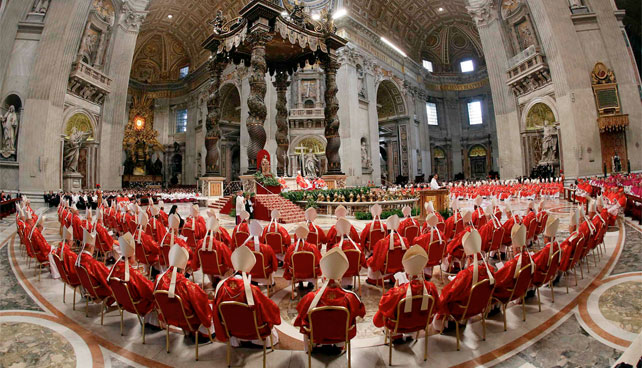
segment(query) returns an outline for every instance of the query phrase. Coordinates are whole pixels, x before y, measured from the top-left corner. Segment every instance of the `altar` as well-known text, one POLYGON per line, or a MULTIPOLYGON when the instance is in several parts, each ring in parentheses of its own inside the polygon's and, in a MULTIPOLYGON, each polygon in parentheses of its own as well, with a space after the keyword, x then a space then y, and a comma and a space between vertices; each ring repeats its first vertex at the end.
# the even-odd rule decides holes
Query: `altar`
POLYGON ((449 207, 449 193, 448 189, 440 189, 434 190, 430 189, 420 190, 420 207, 421 213, 420 218, 425 220, 426 214, 425 207, 425 203, 432 201, 435 211, 441 212, 446 211, 449 207))

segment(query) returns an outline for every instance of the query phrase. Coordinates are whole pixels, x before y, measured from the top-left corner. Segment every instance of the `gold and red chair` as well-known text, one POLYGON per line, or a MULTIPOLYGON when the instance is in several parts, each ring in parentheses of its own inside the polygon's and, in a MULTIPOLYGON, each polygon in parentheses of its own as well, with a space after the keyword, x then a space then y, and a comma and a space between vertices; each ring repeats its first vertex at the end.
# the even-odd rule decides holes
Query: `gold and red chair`
POLYGON ((516 278, 514 278, 514 283, 512 288, 508 289, 511 295, 507 298, 500 298, 493 296, 493 300, 498 301, 502 306, 502 310, 504 327, 504 331, 507 331, 506 320, 506 310, 507 306, 511 301, 520 299, 522 306, 522 317, 524 322, 526 319, 525 300, 525 296, 531 283, 532 275, 532 265, 529 261, 528 264, 520 269, 516 278))
POLYGON ((304 326, 304 334, 308 336, 308 366, 311 368, 311 355, 314 344, 325 345, 341 343, 345 343, 345 349, 347 350, 348 368, 351 367, 351 336, 356 335, 356 324, 350 324, 350 312, 347 308, 339 306, 323 306, 310 309, 308 312, 309 328, 304 326), (327 321, 338 321, 340 322, 329 323, 327 321))
POLYGON ((108 283, 112 291, 112 295, 116 301, 120 314, 120 334, 123 335, 123 315, 125 311, 136 315, 141 327, 142 339, 142 343, 145 344, 145 327, 144 318, 146 314, 139 310, 138 306, 145 300, 141 299, 135 301, 130 290, 129 283, 116 277, 109 277, 108 283))
POLYGON ((459 325, 464 323, 469 319, 477 315, 481 315, 482 319, 483 333, 482 338, 485 342, 486 336, 486 319, 495 285, 491 285, 489 279, 484 279, 472 285, 466 304, 454 303, 453 307, 449 314, 448 314, 443 317, 444 321, 449 320, 454 320, 456 328, 457 348, 458 352, 460 349, 460 336, 459 325))
POLYGON ((291 272, 292 277, 291 280, 291 299, 294 299, 294 286, 298 280, 299 281, 314 279, 315 281, 314 291, 317 289, 317 283, 320 271, 317 271, 316 262, 316 258, 313 252, 307 251, 296 251, 291 254, 291 260, 290 264, 292 269, 291 272))

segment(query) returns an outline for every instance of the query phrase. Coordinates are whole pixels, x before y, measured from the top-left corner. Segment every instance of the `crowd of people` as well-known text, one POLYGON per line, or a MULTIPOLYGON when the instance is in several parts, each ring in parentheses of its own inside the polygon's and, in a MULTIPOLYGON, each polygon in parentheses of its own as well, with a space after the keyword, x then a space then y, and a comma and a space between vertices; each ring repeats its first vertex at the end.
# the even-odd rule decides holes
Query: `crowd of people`
POLYGON ((115 191, 88 190, 76 192, 55 192, 51 191, 44 194, 44 201, 50 207, 57 207, 62 201, 66 202, 70 205, 76 205, 77 208, 83 210, 89 208, 96 210, 101 200, 105 198, 110 206, 112 201, 142 201, 146 205, 150 198, 155 201, 163 200, 166 203, 190 203, 199 199, 200 195, 195 188, 168 188, 164 189, 144 188, 137 189, 126 189, 115 191))
MULTIPOLYGON (((425 223, 411 216, 410 208, 403 208, 404 219, 394 215, 383 222, 379 204, 370 207, 373 220, 359 233, 346 217, 347 210, 340 205, 335 211, 336 223, 327 232, 315 223, 316 211, 310 207, 305 213, 306 221, 291 234, 279 223, 279 211, 273 211, 270 223, 264 227, 242 208, 238 210, 239 222, 231 231, 221 226, 216 212, 210 209, 205 217, 201 216, 198 205, 191 207, 189 216, 183 221, 175 212, 166 213, 162 203, 150 201, 145 205, 128 198, 112 201, 102 198, 94 212, 90 207, 83 213, 67 201, 61 201, 57 213, 63 240, 56 244, 48 244, 41 232, 45 217, 34 212, 27 198, 17 208, 18 233, 28 255, 73 289, 81 287, 85 296, 105 306, 115 305, 138 315, 153 328, 167 328, 168 324, 181 327, 188 336, 214 337, 237 345, 245 339, 262 344, 270 335, 273 344, 279 340, 272 327, 281 323, 280 309, 269 297, 275 285, 275 273, 282 267, 284 278, 291 281, 291 298, 300 297, 294 324, 308 339, 314 314, 321 307, 341 307, 349 312, 349 338, 356 336, 356 319, 365 316, 365 306, 360 297, 360 282, 355 283, 364 268, 368 270, 366 283, 382 288, 382 295, 373 322, 377 327, 393 328, 400 309, 411 314, 404 332, 425 329, 429 321, 437 331, 452 327, 447 321, 459 321, 475 314, 486 315, 488 305, 496 309, 544 285, 552 285, 563 274, 573 270, 591 253, 599 255, 607 227, 613 225, 622 208, 622 202, 601 196, 590 200, 587 213, 581 206, 571 210, 569 237, 559 242, 556 237, 560 220, 546 211, 540 202, 531 201, 525 214, 520 215, 506 202, 500 205, 495 198, 483 209, 483 196, 497 195, 493 188, 506 188, 513 195, 534 189, 527 183, 483 183, 479 186, 459 187, 452 202, 452 215, 445 219, 427 202, 425 223), (228 327, 233 315, 226 315, 224 306, 231 301, 246 304, 256 312, 256 324, 265 326, 260 335, 231 336, 228 327), (431 281, 435 265, 450 278, 440 292, 431 281), (189 324, 169 306, 179 296, 187 316, 193 316, 189 324), (133 309, 117 290, 125 282, 138 306, 133 309), (458 198, 474 196, 474 209, 464 210, 458 198), (476 287, 486 291, 469 298, 476 287), (545 246, 535 249, 541 234, 545 246), (492 258, 502 260, 493 266, 488 262, 492 258), (197 272, 203 273, 200 281, 192 276, 197 272), (311 290, 319 279, 322 287, 311 290)), ((345 326, 345 315, 329 313, 324 318, 334 326, 345 326)), ((332 344, 346 341, 342 336, 328 336, 332 344)), ((540 188, 554 188, 554 183, 540 183, 540 188)), ((392 339, 402 338, 398 332, 392 339)), ((328 335, 337 332, 328 328, 328 335)))

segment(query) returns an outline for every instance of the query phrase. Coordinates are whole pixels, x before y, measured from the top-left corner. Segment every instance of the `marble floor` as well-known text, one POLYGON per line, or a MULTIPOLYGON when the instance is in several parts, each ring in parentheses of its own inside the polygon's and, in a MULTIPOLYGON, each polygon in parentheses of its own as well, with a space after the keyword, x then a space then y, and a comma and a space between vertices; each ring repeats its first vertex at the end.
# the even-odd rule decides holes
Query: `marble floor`
MULTIPOLYGON (((576 286, 573 278, 563 279, 555 289, 555 303, 551 299, 551 289, 541 288, 542 311, 538 313, 537 298, 527 299, 527 322, 521 320, 521 307, 514 305, 507 310, 508 331, 504 332, 501 314, 488 318, 486 341, 482 341, 480 320, 472 319, 463 331, 461 352, 456 350, 454 333, 437 334, 430 329, 428 339, 428 361, 423 361, 423 335, 419 340, 395 346, 393 352, 393 365, 410 366, 450 366, 463 367, 486 366, 511 367, 611 367, 627 348, 639 357, 642 352, 642 339, 638 338, 642 324, 642 232, 641 227, 625 219, 607 233, 605 253, 583 273, 576 286), (565 286, 568 281, 570 287, 567 295, 565 286)), ((29 268, 21 252, 13 218, 0 219, 0 352, 0 367, 50 366, 55 367, 110 367, 225 366, 225 344, 217 342, 199 346, 199 362, 194 361, 194 344, 177 332, 170 334, 170 353, 165 353, 165 333, 146 330, 146 343, 142 344, 139 326, 134 316, 125 314, 125 335, 120 335, 118 312, 105 313, 104 326, 100 324, 100 307, 89 304, 89 315, 85 318, 84 301, 78 299, 76 310, 72 310, 71 293, 68 289, 65 304, 62 297, 63 285, 45 270, 39 282, 34 267, 29 268)), ((268 354, 267 367, 306 367, 307 363, 302 336, 292 324, 300 295, 290 300, 290 284, 278 272, 276 292, 271 297, 281 308, 282 324, 276 327, 281 342, 268 354)), ((366 316, 358 321, 358 333, 352 344, 352 365, 356 367, 386 366, 388 362, 388 346, 384 345, 383 332, 371 324, 381 294, 380 289, 365 284, 365 269, 361 279, 361 295, 367 310, 366 316)), ((262 363, 261 349, 239 348, 232 352, 232 366, 260 367, 262 363)), ((313 367, 347 367, 347 355, 313 354, 313 367)), ((544 205, 550 212, 559 215, 562 221, 561 229, 566 227, 570 206, 563 201, 551 200, 544 205)), ((50 209, 44 237, 51 243, 59 241, 58 226, 54 212, 50 209)), ((325 229, 335 222, 331 217, 320 217, 317 222, 325 229)), ((222 225, 231 230, 234 219, 222 215, 222 225)), ((526 202, 511 203, 520 212, 526 208, 526 202)), ((437 273, 433 279, 439 290, 444 286, 437 273)), ((355 227, 360 231, 367 221, 354 221, 355 227)), ((186 206, 178 210, 187 215, 186 206)), ((290 224, 285 227, 292 231, 295 225, 290 224)))

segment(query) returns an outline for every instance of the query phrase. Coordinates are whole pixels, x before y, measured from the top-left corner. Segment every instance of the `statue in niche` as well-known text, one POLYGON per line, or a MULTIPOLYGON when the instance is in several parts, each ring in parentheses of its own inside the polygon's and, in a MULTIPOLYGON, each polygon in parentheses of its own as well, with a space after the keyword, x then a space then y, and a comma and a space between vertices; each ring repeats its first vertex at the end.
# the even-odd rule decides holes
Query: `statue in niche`
POLYGON ((537 44, 534 32, 531 25, 530 20, 527 19, 520 23, 516 26, 517 30, 518 41, 520 50, 524 50, 530 46, 537 44))
POLYGON ((65 137, 63 159, 63 167, 65 172, 70 172, 77 173, 78 167, 78 162, 80 150, 82 146, 87 140, 89 138, 90 132, 80 131, 74 126, 69 137, 65 137))
POLYGON ((569 4, 571 9, 581 8, 585 6, 582 0, 569 0, 569 4))
POLYGON ((18 119, 17 114, 15 111, 15 107, 11 105, 8 110, 4 117, 0 117, 0 121, 2 122, 2 154, 5 158, 15 153, 16 130, 18 126, 18 119))
POLYGON ((45 14, 47 11, 50 1, 51 0, 35 0, 34 4, 32 8, 32 12, 36 13, 45 14))
POLYGON ((541 159, 540 164, 552 164, 557 162, 558 148, 558 144, 557 129, 553 124, 552 126, 547 119, 544 123, 544 134, 542 138, 541 148, 541 159))
POLYGON ((319 161, 314 153, 309 153, 305 156, 304 162, 304 166, 305 172, 304 173, 306 177, 317 177, 318 175, 318 165, 319 161))
POLYGON ((98 39, 98 35, 92 33, 88 26, 85 35, 82 42, 79 53, 82 57, 82 61, 93 66, 94 62, 94 55, 96 51, 97 47, 98 39))
POLYGON ((357 65, 356 69, 358 80, 358 94, 360 98, 366 99, 367 97, 366 87, 365 80, 365 74, 361 65, 357 65))
POLYGON ((365 137, 361 139, 361 160, 362 168, 365 169, 371 169, 372 165, 367 145, 367 141, 365 137))
POLYGON ((614 154, 612 158, 612 171, 615 172, 621 172, 622 170, 622 165, 621 160, 617 152, 618 151, 614 151, 614 154))

